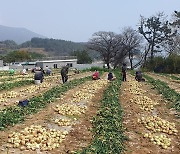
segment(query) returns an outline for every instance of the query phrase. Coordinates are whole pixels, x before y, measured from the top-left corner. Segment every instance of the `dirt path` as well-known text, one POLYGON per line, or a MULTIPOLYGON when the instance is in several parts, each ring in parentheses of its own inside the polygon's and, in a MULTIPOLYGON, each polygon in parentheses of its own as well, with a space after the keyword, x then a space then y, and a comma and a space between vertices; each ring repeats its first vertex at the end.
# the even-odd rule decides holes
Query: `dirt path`
MULTIPOLYGON (((8 130, 0 132, 0 150, 1 148, 0 154, 5 154, 7 151, 6 147, 8 138, 8 135, 15 131, 18 132, 29 126, 34 125, 40 125, 44 127, 44 128, 68 131, 68 133, 66 137, 63 141, 58 148, 55 149, 50 152, 37 152, 40 150, 38 149, 34 151, 29 150, 21 151, 16 148, 9 148, 9 153, 25 154, 26 153, 31 154, 40 153, 44 154, 47 153, 54 154, 58 154, 69 153, 87 146, 91 142, 92 136, 91 131, 90 131, 92 126, 90 121, 94 115, 95 115, 99 105, 99 102, 106 87, 107 82, 102 79, 95 81, 89 81, 75 88, 70 90, 60 98, 56 101, 50 104, 44 109, 36 114, 29 117, 24 123, 18 124, 8 130), (86 111, 78 115, 59 115, 55 110, 58 104, 61 108, 64 104, 69 105, 78 106, 80 109, 80 111, 86 111), (55 122, 56 119, 62 119, 60 118, 71 119, 76 125, 64 126, 58 126, 55 122)), ((106 77, 106 74, 103 76, 106 77)), ((73 111, 73 109, 70 110, 73 111)))
MULTIPOLYGON (((62 80, 61 82, 60 76, 56 76, 58 75, 55 76, 45 77, 45 79, 43 83, 39 85, 30 85, 22 87, 19 87, 12 90, 8 92, 6 91, 1 92, 0 97, 0 109, 2 109, 8 106, 10 106, 17 105, 20 100, 28 99, 34 96, 39 96, 37 95, 41 94, 54 87, 57 85, 61 84, 62 80), (2 98, 3 97, 5 98, 2 98)), ((69 81, 83 77, 91 75, 91 72, 84 72, 86 73, 76 74, 71 74, 69 77, 69 81)))
POLYGON ((168 84, 168 86, 172 89, 173 89, 178 93, 180 93, 180 80, 175 80, 168 78, 170 77, 162 76, 157 74, 151 73, 147 73, 147 75, 148 75, 155 79, 158 79, 168 84))
MULTIPOLYGON (((145 138, 143 134, 149 133, 154 134, 148 125, 145 125, 142 121, 142 119, 146 119, 147 117, 154 116, 166 120, 170 122, 174 122, 177 130, 180 130, 179 121, 175 118, 174 111, 169 110, 165 102, 162 97, 158 94, 158 92, 152 89, 150 85, 149 85, 145 82, 138 83, 136 80, 135 82, 133 77, 129 75, 128 78, 128 82, 123 82, 122 84, 120 100, 122 106, 124 111, 124 121, 123 123, 126 130, 125 129, 125 134, 129 139, 125 144, 127 149, 126 154, 149 154, 147 153, 154 154, 179 154, 180 148, 179 141, 180 138, 179 133, 176 135, 169 135, 165 133, 163 133, 165 135, 171 139, 171 145, 168 147, 164 149, 160 146, 156 145, 158 143, 152 140, 150 142, 149 138, 145 138), (148 108, 144 108, 143 110, 143 106, 140 105, 143 101, 142 98, 146 98, 151 105, 148 112, 148 108), (155 102, 160 103, 158 104, 154 104, 155 102), (139 97, 139 101, 137 101, 138 99, 139 97)), ((162 134, 162 132, 156 132, 155 134, 157 135, 162 134)))

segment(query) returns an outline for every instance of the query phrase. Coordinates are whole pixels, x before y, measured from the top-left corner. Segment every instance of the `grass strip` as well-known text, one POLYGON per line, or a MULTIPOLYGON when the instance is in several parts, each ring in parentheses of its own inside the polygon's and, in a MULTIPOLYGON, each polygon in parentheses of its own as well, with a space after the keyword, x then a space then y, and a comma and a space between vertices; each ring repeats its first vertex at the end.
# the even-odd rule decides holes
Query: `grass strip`
POLYGON ((13 88, 18 87, 29 85, 34 83, 34 81, 32 80, 21 80, 23 81, 19 81, 11 83, 6 83, 0 84, 0 91, 5 90, 9 90, 13 88))
POLYGON ((29 102, 28 106, 24 107, 15 106, 9 107, 0 111, 0 130, 2 130, 7 127, 15 125, 15 124, 25 120, 26 116, 32 114, 36 113, 47 106, 47 104, 48 104, 54 101, 63 94, 70 89, 75 87, 85 82, 86 81, 91 79, 91 77, 84 77, 86 78, 77 79, 70 81, 60 86, 53 87, 53 88, 47 91, 43 94, 39 96, 34 97, 29 100, 29 102))
POLYGON ((116 71, 114 72, 117 78, 115 81, 111 82, 107 89, 105 91, 103 97, 101 101, 101 106, 97 113, 97 114, 93 119, 93 123, 92 121, 93 127, 93 140, 91 144, 87 147, 81 151, 76 152, 76 154, 85 154, 89 153, 102 154, 121 154, 124 149, 123 140, 124 142, 125 136, 123 135, 122 116, 122 109, 119 100, 119 93, 121 82, 121 76, 119 72, 120 71, 116 71))
POLYGON ((179 94, 174 90, 170 88, 167 84, 167 83, 164 82, 159 80, 156 80, 151 77, 147 75, 144 75, 144 76, 148 82, 152 84, 153 85, 155 89, 157 89, 160 94, 162 94, 165 99, 171 102, 172 102, 172 107, 176 109, 178 111, 180 111, 180 94, 179 94))

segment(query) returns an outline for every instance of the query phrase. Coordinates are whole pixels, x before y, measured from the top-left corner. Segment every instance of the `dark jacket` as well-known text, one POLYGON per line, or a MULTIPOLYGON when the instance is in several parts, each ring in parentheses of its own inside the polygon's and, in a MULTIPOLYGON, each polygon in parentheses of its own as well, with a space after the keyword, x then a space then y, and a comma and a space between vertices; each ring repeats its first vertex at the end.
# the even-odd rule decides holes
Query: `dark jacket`
POLYGON ((142 73, 139 71, 137 71, 136 74, 135 79, 139 81, 142 80, 142 73))
POLYGON ((44 75, 43 76, 43 72, 39 70, 40 71, 35 71, 34 79, 37 80, 42 80, 44 75))
POLYGON ((112 80, 113 78, 113 74, 110 72, 108 75, 108 80, 112 80))
POLYGON ((49 75, 51 74, 51 69, 48 68, 46 71, 46 74, 49 75))
POLYGON ((61 71, 61 75, 67 75, 68 73, 68 67, 66 66, 62 68, 61 71))
POLYGON ((126 67, 124 64, 122 67, 122 72, 125 73, 127 68, 126 67))

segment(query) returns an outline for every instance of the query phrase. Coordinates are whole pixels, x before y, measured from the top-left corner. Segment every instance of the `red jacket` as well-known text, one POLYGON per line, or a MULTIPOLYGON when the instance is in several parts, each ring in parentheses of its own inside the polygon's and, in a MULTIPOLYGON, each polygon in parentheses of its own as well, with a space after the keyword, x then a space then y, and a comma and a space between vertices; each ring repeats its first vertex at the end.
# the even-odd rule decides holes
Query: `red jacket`
POLYGON ((99 72, 97 71, 93 74, 93 78, 99 78, 99 72))

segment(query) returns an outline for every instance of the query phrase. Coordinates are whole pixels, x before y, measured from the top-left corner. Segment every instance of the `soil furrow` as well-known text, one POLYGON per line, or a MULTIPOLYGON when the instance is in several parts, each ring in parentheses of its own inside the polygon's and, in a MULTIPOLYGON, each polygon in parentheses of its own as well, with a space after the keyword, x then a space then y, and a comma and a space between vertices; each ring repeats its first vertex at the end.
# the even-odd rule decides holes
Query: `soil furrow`
POLYGON ((165 101, 150 85, 145 82, 140 82, 134 81, 133 77, 129 75, 128 77, 128 81, 122 83, 120 100, 122 107, 124 111, 124 119, 125 135, 127 135, 128 139, 125 144, 126 144, 126 149, 128 150, 124 152, 127 154, 149 154, 147 153, 156 154, 168 154, 172 153, 174 154, 178 154, 180 150, 179 141, 180 137, 179 136, 180 134, 175 135, 171 135, 165 134, 172 140, 171 144, 167 149, 163 149, 163 148, 157 145, 156 145, 147 138, 144 138, 144 134, 147 133, 152 133, 151 131, 146 128, 143 124, 138 122, 138 119, 145 118, 151 116, 159 117, 170 122, 174 122, 176 126, 177 130, 180 130, 179 124, 179 120, 175 117, 174 112, 170 110, 165 101), (153 102, 151 103, 157 102, 158 104, 153 106, 153 109, 149 111, 145 109, 144 110, 140 104, 142 102, 133 103, 132 99, 141 98, 141 96, 147 98, 153 102), (131 88, 132 88, 133 83, 137 85, 139 90, 139 93, 135 92, 133 92, 131 88))

